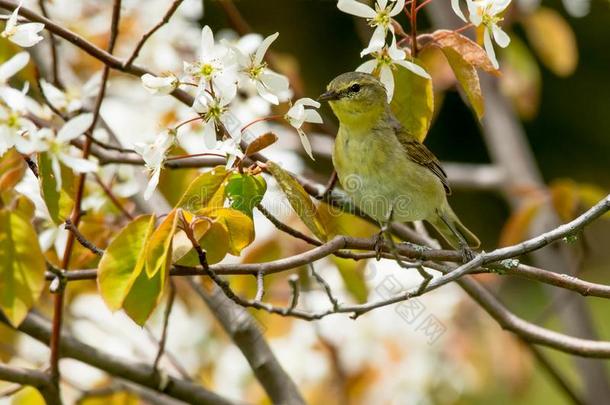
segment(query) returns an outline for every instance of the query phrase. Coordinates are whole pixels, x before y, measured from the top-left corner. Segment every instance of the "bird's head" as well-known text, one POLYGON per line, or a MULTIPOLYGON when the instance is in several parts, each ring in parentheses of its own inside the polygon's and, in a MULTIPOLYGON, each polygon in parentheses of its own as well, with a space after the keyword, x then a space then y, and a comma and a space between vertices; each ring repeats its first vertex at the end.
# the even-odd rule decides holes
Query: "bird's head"
POLYGON ((348 72, 338 76, 330 82, 327 87, 327 91, 318 98, 319 101, 328 101, 332 109, 342 123, 354 123, 385 111, 387 104, 386 90, 379 80, 374 76, 370 74, 358 72, 348 72))

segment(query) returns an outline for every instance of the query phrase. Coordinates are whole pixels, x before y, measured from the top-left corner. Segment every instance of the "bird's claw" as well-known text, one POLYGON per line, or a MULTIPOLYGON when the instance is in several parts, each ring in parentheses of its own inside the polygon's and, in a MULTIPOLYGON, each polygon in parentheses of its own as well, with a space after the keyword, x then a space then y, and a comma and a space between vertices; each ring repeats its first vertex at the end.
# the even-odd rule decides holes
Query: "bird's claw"
POLYGON ((375 236, 374 249, 376 256, 375 256, 377 261, 381 260, 381 255, 383 251, 384 241, 384 231, 382 230, 375 236))
POLYGON ((463 264, 471 261, 475 258, 476 254, 469 246, 465 245, 464 245, 460 247, 460 250, 462 257, 463 264))

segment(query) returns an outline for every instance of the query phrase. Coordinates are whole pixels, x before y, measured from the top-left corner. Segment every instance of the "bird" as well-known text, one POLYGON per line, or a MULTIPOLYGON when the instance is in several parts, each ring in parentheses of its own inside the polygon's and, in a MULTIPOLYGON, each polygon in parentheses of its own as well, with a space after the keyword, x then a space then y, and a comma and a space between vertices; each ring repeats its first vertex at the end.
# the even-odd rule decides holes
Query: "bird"
POLYGON ((384 85, 374 75, 358 72, 346 72, 332 80, 318 100, 328 102, 339 122, 339 129, 335 140, 332 159, 339 183, 358 208, 381 225, 379 236, 383 238, 383 233, 392 222, 409 222, 424 220, 433 226, 453 249, 460 249, 466 260, 473 255, 472 251, 480 246, 480 241, 460 220, 449 205, 447 198, 451 193, 446 173, 433 153, 402 125, 391 110, 384 85))

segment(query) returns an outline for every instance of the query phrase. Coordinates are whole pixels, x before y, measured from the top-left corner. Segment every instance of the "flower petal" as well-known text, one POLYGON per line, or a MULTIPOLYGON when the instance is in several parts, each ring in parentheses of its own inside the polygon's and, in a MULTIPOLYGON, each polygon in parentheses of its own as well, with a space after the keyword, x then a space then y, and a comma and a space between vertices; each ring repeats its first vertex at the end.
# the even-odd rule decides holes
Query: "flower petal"
POLYGON ((395 63, 404 67, 417 75, 427 79, 431 79, 431 76, 420 66, 412 62, 404 60, 405 61, 396 61, 395 63))
POLYGON ((96 162, 81 158, 71 156, 67 153, 60 152, 57 156, 61 162, 75 171, 80 173, 93 172, 97 170, 98 166, 96 162))
POLYGON ((311 145, 304 131, 300 129, 296 130, 298 131, 299 137, 303 147, 308 155, 312 160, 315 160, 313 156, 312 151, 311 145))
POLYGON ((201 33, 200 56, 201 57, 208 55, 214 52, 214 46, 215 46, 213 33, 209 26, 205 25, 202 29, 201 33))
POLYGON ((473 25, 478 26, 482 23, 482 15, 483 11, 480 5, 480 4, 473 0, 466 0, 469 12, 469 17, 470 21, 473 25))
POLYGON ((271 44, 278 38, 279 34, 278 32, 275 33, 265 38, 257 49, 255 55, 254 59, 254 63, 258 65, 262 62, 267 51, 271 44))
POLYGON ((299 99, 294 103, 295 107, 297 105, 301 105, 311 107, 320 108, 321 104, 315 100, 308 98, 303 98, 299 99))
POLYGON ((217 142, 216 134, 216 130, 214 122, 210 120, 204 125, 203 132, 204 143, 207 149, 215 149, 217 142))
POLYGON ((29 53, 25 52, 20 52, 12 57, 7 61, 0 66, 0 84, 5 83, 10 78, 24 67, 26 66, 30 59, 29 53))
POLYGON ((467 22, 467 20, 460 8, 460 0, 451 0, 451 6, 455 14, 461 19, 465 22, 467 22))
POLYGON ((157 167, 153 172, 151 178, 150 178, 145 191, 144 194, 144 198, 145 200, 149 200, 157 187, 159 180, 161 171, 161 167, 157 167))
POLYGON ((358 72, 371 73, 374 71, 377 66, 377 61, 375 60, 370 60, 365 62, 356 68, 357 73, 358 72))
POLYGON ((93 113, 86 113, 77 116, 71 119, 67 122, 64 125, 57 133, 57 141, 64 143, 74 139, 82 134, 89 129, 93 122, 93 113))
POLYGON ((394 79, 392 71, 388 66, 383 66, 380 71, 380 75, 379 80, 384 86, 386 90, 388 103, 390 103, 392 99, 394 91, 394 79))
POLYGON ((508 46, 510 42, 510 38, 497 24, 493 24, 491 27, 493 35, 494 38, 496 42, 500 47, 504 48, 508 46))
POLYGON ((374 31, 372 35, 368 45, 360 54, 361 57, 371 53, 380 51, 385 46, 385 42, 386 32, 383 26, 378 25, 374 31))
POLYGON ((493 66, 497 69, 499 68, 499 64, 496 57, 489 29, 485 29, 484 34, 484 46, 489 58, 492 63, 493 66))
POLYGON ((30 47, 35 45, 39 42, 43 40, 44 38, 38 34, 38 33, 44 29, 44 24, 40 23, 28 23, 17 26, 14 34, 9 36, 9 40, 14 43, 22 47, 30 47))
POLYGON ((305 112, 305 121, 311 123, 322 124, 323 120, 321 116, 318 111, 311 109, 306 109, 305 112))
POLYGON ((338 9, 346 13, 360 17, 365 18, 373 18, 376 16, 376 12, 370 7, 366 5, 355 0, 339 0, 337 5, 338 9))
POLYGON ((405 0, 397 0, 390 12, 389 14, 391 18, 401 13, 404 8, 405 4, 405 0))

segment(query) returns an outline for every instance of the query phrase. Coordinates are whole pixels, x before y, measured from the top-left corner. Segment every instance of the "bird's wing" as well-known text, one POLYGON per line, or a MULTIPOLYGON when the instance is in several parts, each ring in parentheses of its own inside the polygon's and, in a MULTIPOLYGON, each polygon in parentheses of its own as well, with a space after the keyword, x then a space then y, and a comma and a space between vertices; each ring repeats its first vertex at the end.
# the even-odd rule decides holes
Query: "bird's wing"
POLYGON ((396 127, 394 133, 411 161, 427 168, 440 179, 447 195, 451 194, 451 190, 448 183, 447 175, 441 166, 438 160, 428 148, 417 140, 406 133, 404 128, 400 127, 396 127))

